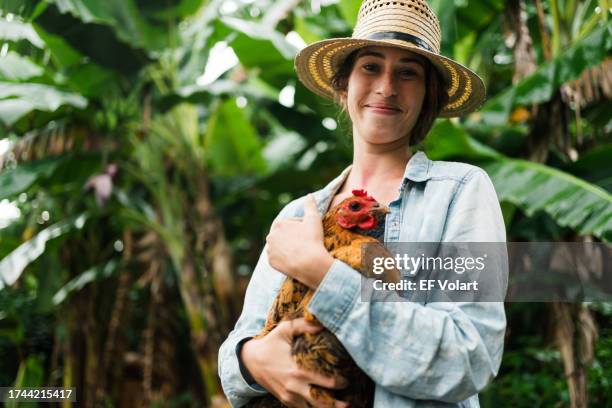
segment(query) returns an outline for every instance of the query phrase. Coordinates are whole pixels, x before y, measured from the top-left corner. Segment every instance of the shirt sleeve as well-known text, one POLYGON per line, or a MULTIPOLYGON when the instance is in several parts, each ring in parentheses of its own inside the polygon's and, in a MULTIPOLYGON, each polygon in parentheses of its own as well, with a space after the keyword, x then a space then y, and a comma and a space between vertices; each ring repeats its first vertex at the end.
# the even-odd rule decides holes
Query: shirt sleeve
POLYGON ((254 337, 248 337, 241 340, 237 343, 236 350, 236 354, 238 361, 239 367, 241 374, 244 379, 251 387, 255 388, 259 387, 259 386, 254 379, 244 364, 241 357, 241 351, 244 344, 245 343, 254 337))
MULTIPOLYGON (((249 337, 253 337, 261 331, 265 323, 269 310, 285 276, 270 266, 267 257, 267 248, 264 247, 248 285, 241 314, 233 329, 220 347, 218 355, 218 374, 220 378, 222 387, 227 398, 232 407, 239 407, 245 405, 252 398, 267 394, 266 390, 257 384, 249 384, 241 372, 241 363, 238 358, 237 352, 240 348, 239 343, 249 337)), ((291 215, 291 208, 289 204, 276 218, 285 218, 291 215)))
MULTIPOLYGON (((318 287, 309 306, 310 311, 331 331, 335 334, 359 366, 379 385, 394 393, 413 399, 434 400, 455 403, 460 402, 482 390, 497 374, 501 361, 506 323, 503 302, 460 303, 440 302, 423 305, 412 302, 362 302, 360 298, 361 288, 361 275, 342 261, 336 260, 318 287)), ((467 174, 450 205, 443 240, 447 242, 505 242, 505 231, 502 215, 494 189, 486 173, 478 170, 467 174)))

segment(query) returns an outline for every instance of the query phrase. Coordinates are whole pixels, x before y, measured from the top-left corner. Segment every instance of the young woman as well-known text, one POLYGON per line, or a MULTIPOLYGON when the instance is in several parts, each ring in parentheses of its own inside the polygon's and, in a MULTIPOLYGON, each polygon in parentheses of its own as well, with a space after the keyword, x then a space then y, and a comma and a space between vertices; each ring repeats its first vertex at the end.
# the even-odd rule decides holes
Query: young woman
MULTIPOLYGON (((288 203, 273 223, 265 247, 250 282, 241 316, 219 352, 219 372, 226 395, 233 406, 240 406, 269 391, 289 407, 317 406, 308 393, 311 383, 330 388, 343 388, 346 379, 324 377, 298 368, 290 354, 291 338, 296 335, 321 329, 301 319, 283 323, 262 339, 251 339, 263 326, 273 299, 286 276, 294 277, 316 291, 309 308, 319 321, 337 336, 358 365, 376 382, 375 407, 478 406, 478 394, 497 373, 501 360, 506 322, 503 303, 470 303, 362 302, 360 298, 361 275, 348 265, 331 257, 324 247, 321 214, 350 195, 352 189, 362 189, 390 208, 385 227, 385 242, 505 242, 504 224, 496 194, 486 173, 477 167, 460 163, 430 161, 422 151, 412 155, 408 147, 423 140, 436 117, 458 116, 477 109, 484 100, 484 85, 479 77, 463 66, 439 54, 440 32, 438 20, 424 0, 385 1, 364 0, 352 38, 330 39, 310 45, 296 56, 296 70, 301 81, 315 93, 337 101, 353 121, 353 164, 322 190, 288 203)), ((347 406, 338 400, 334 407, 347 406)))

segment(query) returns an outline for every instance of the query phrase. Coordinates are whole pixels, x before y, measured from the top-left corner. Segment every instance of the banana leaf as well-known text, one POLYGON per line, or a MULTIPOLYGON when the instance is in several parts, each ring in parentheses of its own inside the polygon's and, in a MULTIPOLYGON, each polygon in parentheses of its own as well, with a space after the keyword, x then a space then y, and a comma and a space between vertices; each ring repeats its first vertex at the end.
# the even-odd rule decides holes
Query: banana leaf
POLYGON ((476 163, 487 171, 493 182, 500 201, 510 203, 522 209, 528 217, 544 210, 558 225, 569 227, 583 235, 591 234, 605 241, 612 241, 612 195, 601 188, 566 172, 544 165, 524 160, 508 158, 475 140, 466 132, 448 120, 439 120, 424 142, 426 152, 431 159, 441 160, 459 158, 476 163))
POLYGON ((8 21, 3 18, 0 21, 0 39, 15 42, 25 40, 29 42, 33 45, 39 48, 44 48, 44 43, 30 24, 14 20, 12 21, 8 21))
MULTIPOLYGON (((173 39, 167 28, 167 24, 173 19, 185 17, 197 11, 202 3, 201 0, 194 4, 185 4, 194 0, 182 0, 186 7, 181 10, 174 7, 166 7, 167 4, 177 5, 172 3, 150 2, 142 2, 131 0, 50 0, 51 5, 45 12, 57 13, 66 16, 71 16, 85 26, 108 26, 120 41, 133 47, 154 51, 159 51, 172 44, 173 39)), ((74 27, 75 31, 82 27, 74 27)))
POLYGON ((602 146, 596 147, 581 155, 577 161, 567 166, 564 170, 599 186, 612 193, 612 168, 609 164, 612 156, 612 144, 608 144, 602 146))
POLYGON ((429 158, 433 160, 441 160, 459 157, 475 160, 482 160, 493 159, 503 157, 500 153, 474 139, 462 128, 453 124, 450 120, 445 119, 436 121, 424 142, 424 148, 429 158))
POLYGON ((17 281, 27 266, 29 265, 45 252, 46 243, 51 240, 66 234, 76 229, 81 229, 84 225, 88 217, 86 213, 81 213, 52 225, 41 231, 32 238, 22 244, 0 261, 0 290, 6 286, 11 285, 17 281))
POLYGON ((539 211, 544 211, 554 219, 557 224, 571 228, 582 235, 593 235, 607 242, 612 241, 612 195, 599 187, 557 169, 544 165, 524 160, 514 159, 504 159, 481 165, 490 176, 495 186, 500 201, 507 201, 521 208, 528 216, 532 216, 539 211))
POLYGON ((543 65, 533 74, 520 81, 517 85, 512 86, 487 102, 479 113, 482 119, 489 124, 496 125, 505 125, 513 108, 520 105, 525 106, 542 103, 549 100, 559 87, 566 82, 575 79, 580 76, 585 69, 598 65, 612 52, 612 21, 605 25, 597 28, 557 58, 543 65))
POLYGON ((65 284, 53 297, 53 305, 60 305, 64 300, 74 292, 78 291, 88 284, 97 280, 110 277, 117 269, 120 263, 117 259, 113 259, 102 265, 98 265, 91 268, 80 274, 65 284))
MULTIPOLYGON (((229 38, 233 37, 230 43, 242 65, 248 68, 258 68, 260 78, 279 89, 285 86, 289 79, 294 79, 293 58, 297 52, 296 48, 287 41, 281 33, 268 27, 263 24, 224 16, 220 20, 229 38)), ((223 32, 223 27, 218 27, 219 32, 223 32)))
POLYGON ((262 174, 266 168, 266 163, 263 159, 261 143, 255 130, 246 116, 244 110, 237 107, 235 99, 231 98, 219 104, 209 121, 208 128, 205 138, 205 149, 207 161, 216 176, 232 176, 242 174, 262 174))
POLYGON ((78 94, 61 90, 55 87, 47 85, 31 83, 14 83, 0 82, 0 120, 7 125, 11 125, 29 113, 35 110, 54 112, 63 105, 67 105, 82 109, 87 106, 87 99, 78 94))
POLYGON ((35 162, 21 164, 16 167, 7 169, 0 172, 0 200, 13 197, 20 193, 25 191, 35 182, 41 178, 46 178, 50 176, 64 160, 62 156, 61 158, 51 158, 45 159, 35 162))
POLYGON ((29 59, 13 52, 8 52, 5 56, 0 58, 0 80, 13 81, 22 81, 41 76, 44 72, 44 69, 29 59))
MULTIPOLYGON (((36 17, 35 23, 47 32, 54 34, 62 38, 73 48, 103 67, 119 71, 126 74, 134 73, 153 60, 140 43, 131 43, 120 36, 120 31, 115 31, 114 27, 104 24, 100 21, 85 22, 67 10, 62 11, 52 4, 48 4, 36 17)), ((125 22, 129 27, 132 23, 125 22)))

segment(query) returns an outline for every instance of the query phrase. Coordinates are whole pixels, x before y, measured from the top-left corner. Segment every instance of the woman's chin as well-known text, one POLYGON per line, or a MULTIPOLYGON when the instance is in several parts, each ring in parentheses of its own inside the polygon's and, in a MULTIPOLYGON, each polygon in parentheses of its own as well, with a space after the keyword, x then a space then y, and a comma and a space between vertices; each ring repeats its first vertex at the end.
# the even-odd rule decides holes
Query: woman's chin
POLYGON ((366 143, 374 145, 387 145, 400 143, 403 141, 407 143, 408 139, 406 136, 398 135, 394 132, 390 131, 383 131, 379 128, 371 132, 366 136, 362 138, 366 143))

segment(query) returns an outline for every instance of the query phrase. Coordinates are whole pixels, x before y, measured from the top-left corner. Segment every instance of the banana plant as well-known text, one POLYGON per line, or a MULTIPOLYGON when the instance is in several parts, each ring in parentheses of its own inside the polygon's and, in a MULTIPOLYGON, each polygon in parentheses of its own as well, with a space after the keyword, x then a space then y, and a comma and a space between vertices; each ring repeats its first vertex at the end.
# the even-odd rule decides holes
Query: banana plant
MULTIPOLYGON (((170 399, 188 388, 197 389, 200 403, 209 407, 220 389, 216 376, 216 350, 237 317, 244 288, 270 223, 280 208, 294 197, 321 186, 344 168, 351 158, 349 130, 335 106, 310 94, 296 81, 292 60, 301 42, 349 35, 358 12, 358 2, 341 0, 337 2, 183 0, 168 4, 146 4, 138 1, 54 0, 8 3, 0 19, 0 144, 9 148, 0 158, 0 201, 19 207, 22 216, 0 231, 0 274, 3 278, 0 300, 18 296, 40 299, 40 307, 55 324, 50 335, 61 357, 50 363, 62 383, 84 389, 84 406, 125 402, 126 394, 117 383, 134 384, 150 403, 170 399), (205 72, 218 63, 219 50, 235 59, 217 79, 205 72), (170 369, 184 346, 191 351, 183 369, 170 369), (122 377, 124 367, 142 374, 137 378, 122 377)), ((552 144, 545 144, 548 160, 538 163, 525 159, 535 122, 531 106, 545 106, 565 87, 604 63, 611 48, 607 1, 538 1, 525 8, 529 28, 540 27, 539 8, 545 15, 542 35, 532 35, 538 69, 513 85, 513 68, 507 57, 513 54, 500 34, 505 4, 502 0, 431 1, 444 25, 443 51, 483 75, 491 95, 482 111, 464 120, 440 120, 422 146, 434 160, 455 159, 476 163, 489 172, 502 202, 509 232, 521 237, 523 222, 545 217, 563 231, 609 242, 611 231, 610 173, 605 170, 609 121, 601 100, 594 100, 580 112, 586 120, 569 128, 578 157, 571 161, 552 144)), ((43 365, 25 353, 16 366, 23 367, 10 380, 21 384, 43 365)), ((8 336, 19 350, 27 350, 28 324, 8 336)), ((0 324, 19 321, 19 306, 0 310, 0 324)))

